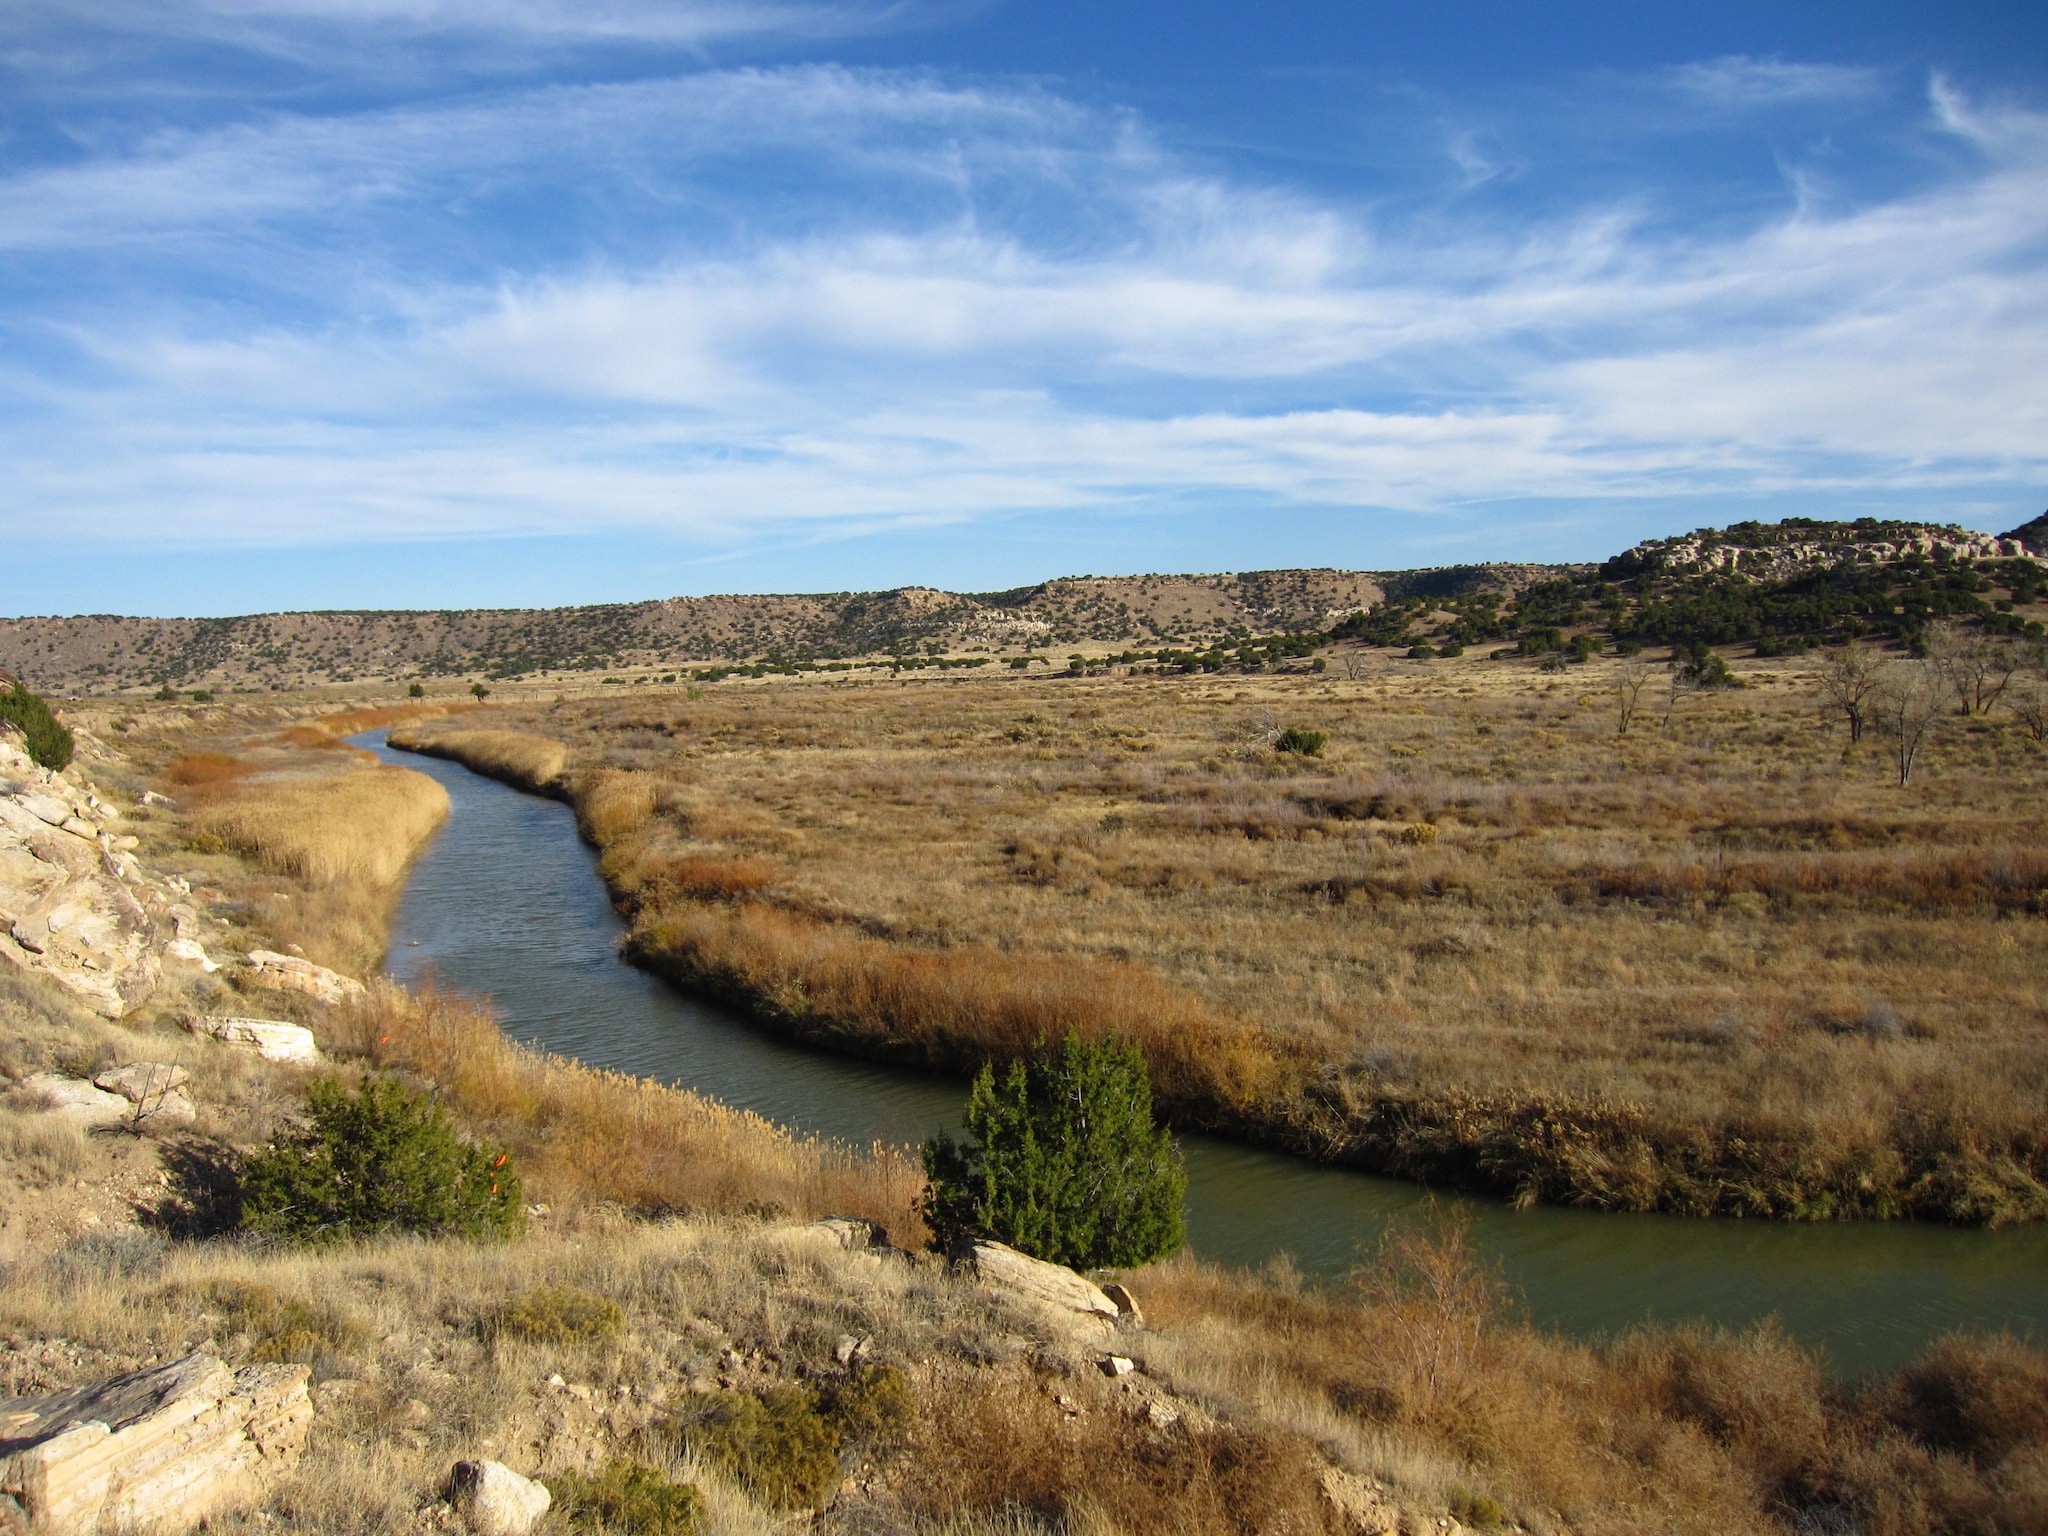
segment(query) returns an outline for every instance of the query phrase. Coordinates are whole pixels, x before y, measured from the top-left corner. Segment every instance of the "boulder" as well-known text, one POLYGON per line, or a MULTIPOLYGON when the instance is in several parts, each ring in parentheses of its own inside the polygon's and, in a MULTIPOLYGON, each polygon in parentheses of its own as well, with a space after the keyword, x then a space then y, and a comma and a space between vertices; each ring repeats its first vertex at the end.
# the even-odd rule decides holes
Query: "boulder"
POLYGON ((1117 1307, 1120 1321, 1128 1326, 1143 1327, 1143 1314, 1135 1299, 1127 1288, 1119 1282, 1105 1282, 1101 1287, 1103 1294, 1117 1307))
POLYGON ((294 991, 310 995, 325 1003, 336 1005, 359 999, 367 993, 363 983, 300 957, 264 950, 255 950, 248 953, 249 979, 269 988, 294 991))
POLYGON ((236 1048, 255 1051, 265 1059, 280 1062, 310 1064, 318 1061, 320 1056, 313 1034, 307 1027, 282 1021, 235 1017, 210 1017, 188 1016, 184 1022, 187 1029, 236 1048))
POLYGON ((948 1255, 957 1266, 974 1274, 981 1283, 1003 1298, 1025 1304, 1057 1322, 1095 1327, 1115 1324, 1119 1308, 1103 1291, 1070 1268, 1035 1259, 1003 1244, 983 1239, 964 1238, 954 1244, 948 1255))
POLYGON ((103 1091, 90 1082, 54 1073, 39 1073, 22 1080, 16 1090, 49 1112, 91 1125, 114 1124, 131 1117, 134 1105, 119 1093, 103 1091))
POLYGON ((163 948, 165 958, 196 966, 202 971, 209 974, 219 970, 220 966, 207 955, 202 945, 194 939, 180 937, 168 941, 163 948))
POLYGON ((804 1230, 826 1237, 834 1246, 850 1251, 884 1248, 888 1246, 886 1229, 880 1224, 864 1218, 830 1217, 808 1224, 804 1230))
POLYGON ((171 1091, 182 1087, 188 1081, 188 1072, 179 1065, 150 1062, 135 1062, 104 1071, 93 1079, 94 1086, 105 1091, 119 1094, 132 1103, 142 1103, 160 1099, 171 1091))
POLYGON ((466 1460, 455 1464, 450 1476, 450 1500, 480 1536, 525 1536, 551 1506, 550 1490, 537 1481, 521 1476, 498 1461, 466 1460))
POLYGON ((267 1482, 296 1463, 312 1414, 305 1365, 255 1365, 232 1371, 213 1355, 200 1355, 70 1391, 0 1402, 0 1528, 29 1528, 49 1536, 81 1536, 146 1528, 188 1529, 211 1514, 258 1498, 267 1482))

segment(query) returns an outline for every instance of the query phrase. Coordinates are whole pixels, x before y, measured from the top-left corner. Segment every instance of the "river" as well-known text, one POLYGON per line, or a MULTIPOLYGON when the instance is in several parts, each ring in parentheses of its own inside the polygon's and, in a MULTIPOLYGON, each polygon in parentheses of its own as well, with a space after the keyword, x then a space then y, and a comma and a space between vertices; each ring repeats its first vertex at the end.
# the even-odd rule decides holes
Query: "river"
MULTIPOLYGON (((512 1037, 600 1066, 680 1084, 798 1129, 853 1141, 914 1141, 939 1128, 957 1128, 965 1085, 927 1074, 834 1056, 782 1042, 621 962, 616 948, 622 929, 566 805, 521 793, 451 762, 390 750, 379 731, 352 739, 385 760, 431 775, 451 794, 451 819, 414 868, 395 920, 388 973, 408 984, 432 974, 446 987, 491 1000, 512 1037)), ((1582 1337, 1693 1317, 1740 1329, 1772 1316, 1846 1376, 1893 1368, 1943 1331, 2008 1329, 2048 1338, 2048 1229, 2031 1227, 1989 1232, 1901 1223, 1785 1224, 1619 1215, 1544 1208, 1524 1212, 1468 1198, 1475 1241, 1539 1325, 1582 1337)), ((1339 1278, 1375 1243, 1389 1218, 1417 1211, 1427 1197, 1416 1187, 1202 1137, 1186 1137, 1189 1242, 1202 1257, 1255 1267, 1284 1252, 1310 1277, 1339 1278)))

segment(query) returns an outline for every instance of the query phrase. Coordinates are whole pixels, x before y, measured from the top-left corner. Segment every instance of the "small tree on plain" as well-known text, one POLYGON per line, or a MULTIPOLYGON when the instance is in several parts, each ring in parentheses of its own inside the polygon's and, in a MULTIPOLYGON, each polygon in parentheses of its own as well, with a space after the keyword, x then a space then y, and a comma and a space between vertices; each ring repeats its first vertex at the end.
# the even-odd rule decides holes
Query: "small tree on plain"
POLYGON ((1925 638, 1927 658, 1957 701, 1962 715, 1988 715, 2027 660, 2021 649, 2002 638, 1967 629, 1947 619, 1928 626, 1925 638))
POLYGON ((1848 725, 1851 745, 1860 742, 1869 722, 1882 671, 1882 662, 1876 651, 1851 644, 1826 652, 1819 676, 1824 706, 1828 712, 1842 716, 1848 725))
POLYGON ((1618 711, 1618 735, 1625 736, 1638 712, 1641 696, 1650 679, 1651 668, 1637 657, 1625 658, 1615 675, 1615 688, 1618 711))
POLYGON ((1154 1123, 1149 1082, 1140 1050, 1112 1041, 1092 1046, 1070 1032, 1058 1052, 1041 1051, 998 1072, 985 1065, 974 1084, 965 1115, 966 1142, 942 1135, 926 1141, 922 1153, 929 1182, 925 1213, 938 1248, 966 1235, 993 1238, 1042 1259, 1079 1268, 1138 1265, 1171 1253, 1183 1242, 1185 1171, 1170 1132, 1154 1123))
POLYGON ((490 690, 480 681, 472 683, 469 690, 476 699, 480 702, 489 695, 490 690))
POLYGON ((1952 692, 1931 660, 1897 661, 1885 669, 1876 698, 1881 726, 1893 744, 1899 786, 1909 786, 1919 755, 1938 732, 1952 692))

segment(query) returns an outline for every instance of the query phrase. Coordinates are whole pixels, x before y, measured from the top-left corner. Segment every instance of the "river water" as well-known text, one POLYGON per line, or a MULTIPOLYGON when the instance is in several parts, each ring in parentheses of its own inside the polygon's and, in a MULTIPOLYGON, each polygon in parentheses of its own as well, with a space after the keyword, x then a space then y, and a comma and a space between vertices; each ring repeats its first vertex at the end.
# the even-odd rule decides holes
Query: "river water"
MULTIPOLYGON (((415 866, 395 921, 388 973, 405 983, 433 975, 444 987, 490 999, 511 1036, 591 1064, 680 1084, 804 1131, 855 1141, 914 1141, 939 1128, 956 1128, 966 1089, 951 1079, 824 1054, 778 1040, 621 962, 615 947, 623 930, 567 806, 513 790, 451 762, 392 751, 377 731, 354 742, 443 783, 453 801, 450 821, 415 866)), ((1642 1323, 1698 1318, 1740 1329, 1774 1315, 1793 1336, 1824 1351, 1833 1369, 1850 1376, 1894 1367, 1944 1331, 2009 1329, 2048 1339, 2048 1230, 2036 1227, 1989 1232, 1897 1223, 1782 1224, 1606 1214, 1554 1209, 1518 1210, 1469 1199, 1475 1239, 1539 1325, 1586 1337, 1642 1323)), ((1186 1137, 1189 1242, 1204 1258, 1257 1266, 1284 1252, 1308 1276, 1339 1278, 1375 1243, 1389 1218, 1419 1209, 1426 1196, 1416 1187, 1202 1137, 1186 1137)))

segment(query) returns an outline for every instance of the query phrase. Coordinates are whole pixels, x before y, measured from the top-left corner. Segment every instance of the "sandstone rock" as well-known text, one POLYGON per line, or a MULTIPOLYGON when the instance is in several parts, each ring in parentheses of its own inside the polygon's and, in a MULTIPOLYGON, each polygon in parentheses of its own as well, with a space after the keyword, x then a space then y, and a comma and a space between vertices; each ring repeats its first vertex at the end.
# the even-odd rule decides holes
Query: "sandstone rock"
POLYGON ((26 791, 13 797, 23 808, 47 825, 61 828, 64 823, 74 817, 73 809, 67 802, 53 795, 34 791, 26 791))
POLYGON ((887 1247, 887 1232, 880 1224, 863 1218, 830 1217, 807 1225, 805 1230, 823 1235, 831 1240, 835 1246, 848 1251, 887 1247))
POLYGON ((255 1051, 267 1060, 307 1064, 316 1062, 321 1058, 312 1032, 303 1026, 281 1021, 234 1017, 209 1017, 189 1016, 184 1020, 186 1029, 237 1048, 255 1051))
POLYGON ((40 1073, 22 1080, 17 1091, 43 1106, 46 1111, 91 1125, 117 1123, 129 1117, 134 1110, 130 1101, 117 1093, 103 1091, 87 1081, 52 1073, 40 1073))
POLYGON ((450 1500, 481 1536, 524 1536, 547 1511, 552 1502, 549 1490, 539 1482, 523 1477, 497 1461, 468 1460, 456 1463, 450 1475, 450 1500))
POLYGON ((50 1536, 79 1536, 149 1527, 187 1529, 215 1511, 256 1498, 269 1478, 295 1464, 312 1414, 305 1366, 257 1365, 232 1372, 215 1357, 200 1354, 160 1367, 60 1393, 0 1401, 0 1493, 14 1508, 0 1507, 0 1527, 9 1519, 50 1536))
POLYGON ((92 1082, 97 1088, 120 1095, 131 1103, 141 1103, 155 1100, 184 1085, 190 1075, 179 1065, 149 1062, 135 1062, 101 1072, 92 1082))
POLYGON ((1135 1362, 1127 1357, 1111 1355, 1103 1358, 1099 1363, 1100 1367, 1104 1374, 1113 1378, 1129 1375, 1135 1370, 1135 1362))
POLYGON ((211 959, 197 940, 186 938, 174 938, 163 946, 163 953, 166 958, 197 966, 205 973, 213 973, 220 969, 219 964, 211 959))
POLYGON ((999 1295, 1031 1306, 1055 1321, 1092 1327, 1112 1325, 1118 1314, 1118 1306, 1097 1287, 1071 1269, 1029 1257, 1005 1245, 987 1240, 961 1239, 949 1253, 955 1264, 972 1272, 982 1283, 999 1295))
POLYGON ((1120 1321, 1127 1325, 1142 1327, 1144 1321, 1142 1312, 1133 1296, 1125 1286, 1117 1282, 1108 1282, 1101 1286, 1102 1293, 1117 1307, 1120 1321))
POLYGON ((367 992, 363 983, 300 957, 255 949, 247 956, 251 980, 269 988, 302 992, 329 1004, 340 1004, 360 998, 367 992))
POLYGON ((0 908, 7 915, 0 927, 0 957, 24 968, 43 971, 106 1017, 119 1018, 149 999, 162 978, 154 922, 125 881, 135 873, 133 856, 103 850, 97 842, 59 830, 64 822, 78 820, 54 789, 64 781, 46 774, 51 788, 0 795, 0 908))

